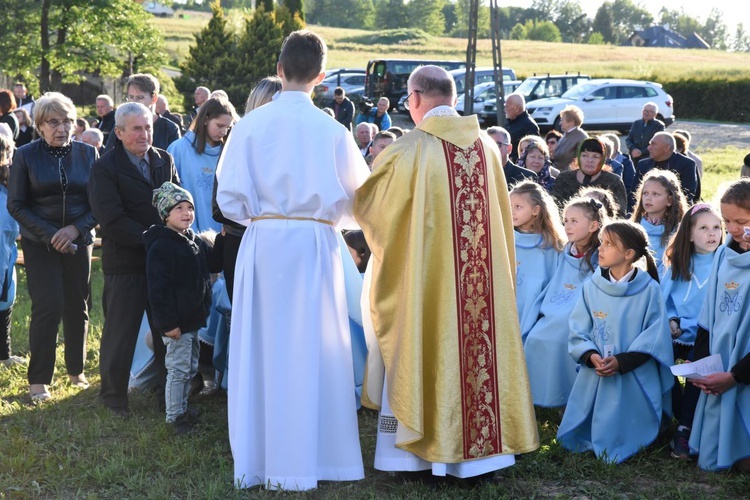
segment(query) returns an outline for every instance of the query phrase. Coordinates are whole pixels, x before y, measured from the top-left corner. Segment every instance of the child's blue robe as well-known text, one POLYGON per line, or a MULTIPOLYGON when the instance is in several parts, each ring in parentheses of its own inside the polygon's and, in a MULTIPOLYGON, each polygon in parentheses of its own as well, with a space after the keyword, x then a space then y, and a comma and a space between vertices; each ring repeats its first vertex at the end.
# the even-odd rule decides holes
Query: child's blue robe
POLYGON ((614 345, 613 353, 636 352, 650 354, 653 358, 630 372, 609 377, 598 377, 594 369, 582 364, 569 399, 557 436, 563 447, 575 452, 594 451, 596 456, 608 462, 620 463, 654 441, 658 435, 663 412, 671 413, 671 390, 674 380, 669 368, 673 362, 672 344, 666 317, 666 311, 660 287, 645 271, 637 270, 632 282, 613 283, 599 272, 583 285, 582 293, 570 317, 569 353, 573 360, 578 361, 587 352, 593 350, 603 355, 605 345, 614 345))
POLYGON ((711 272, 715 252, 707 254, 694 254, 691 259, 691 264, 693 268, 693 274, 690 281, 683 281, 681 277, 675 280, 671 279, 671 268, 664 268, 661 285, 665 299, 667 318, 679 318, 683 334, 673 342, 685 345, 694 345, 698 326, 698 320, 708 289, 707 283, 711 272))
POLYGON ((7 187, 0 185, 0 279, 2 280, 0 284, 0 311, 4 311, 11 307, 15 301, 16 291, 16 276, 15 265, 18 254, 16 240, 19 233, 19 225, 10 215, 7 210, 7 187))
POLYGON ((180 180, 181 186, 190 192, 194 199, 195 221, 192 227, 197 234, 207 230, 221 231, 222 225, 214 220, 212 214, 212 200, 216 169, 223 146, 222 143, 214 147, 206 144, 203 154, 198 154, 192 143, 197 139, 193 131, 188 131, 183 137, 170 144, 167 150, 174 158, 175 164, 180 180))
MULTIPOLYGON (((727 246, 732 240, 729 235, 727 243, 717 250, 705 302, 698 324, 710 333, 710 354, 721 354, 725 371, 729 370, 750 352, 750 251, 740 254, 727 246)), ((701 393, 696 410, 689 444, 692 451, 699 454, 698 465, 703 469, 711 471, 729 468, 739 460, 750 457, 750 386, 743 384, 739 384, 718 396, 701 393)))
MULTIPOLYGON (((522 325, 522 334, 532 396, 534 405, 545 407, 558 407, 565 406, 576 377, 577 363, 568 356, 569 317, 581 293, 582 285, 592 274, 583 258, 576 258, 570 254, 570 244, 568 244, 560 255, 558 265, 547 287, 531 307, 522 325)), ((598 262, 598 255, 596 252, 591 260, 594 265, 598 262)))
POLYGON ((549 282, 557 266, 559 258, 559 252, 553 247, 542 248, 544 241, 543 236, 539 234, 523 233, 516 230, 514 233, 516 253, 516 296, 519 319, 523 325, 524 316, 531 308, 534 302, 540 295, 549 282))
POLYGON ((663 266, 662 262, 666 246, 662 244, 661 239, 664 233, 665 225, 653 225, 644 218, 642 218, 640 223, 647 232, 649 240, 649 246, 653 253, 660 276, 663 274, 663 266))

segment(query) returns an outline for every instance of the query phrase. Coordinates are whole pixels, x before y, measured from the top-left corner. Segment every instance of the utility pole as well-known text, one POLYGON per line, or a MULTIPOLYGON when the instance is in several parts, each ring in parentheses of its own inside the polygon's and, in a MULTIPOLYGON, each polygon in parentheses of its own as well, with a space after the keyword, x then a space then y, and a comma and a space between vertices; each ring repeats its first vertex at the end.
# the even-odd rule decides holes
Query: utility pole
POLYGON ((477 39, 478 10, 479 4, 479 0, 470 0, 468 32, 468 38, 466 62, 466 69, 464 82, 464 90, 465 94, 464 101, 464 115, 467 116, 473 114, 475 73, 476 65, 477 39))
MULTIPOLYGON (((474 88, 477 46, 478 14, 480 0, 470 0, 468 35, 465 81, 464 115, 473 114, 474 102, 474 88)), ((501 49, 497 0, 490 0, 491 34, 495 89, 497 104, 497 124, 505 126, 504 101, 504 92, 501 49)))
POLYGON ((499 14, 497 0, 490 0, 490 13, 491 27, 492 49, 494 72, 495 84, 496 102, 497 124, 504 127, 506 122, 504 110, 504 81, 502 67, 502 57, 500 36, 499 23, 499 14))

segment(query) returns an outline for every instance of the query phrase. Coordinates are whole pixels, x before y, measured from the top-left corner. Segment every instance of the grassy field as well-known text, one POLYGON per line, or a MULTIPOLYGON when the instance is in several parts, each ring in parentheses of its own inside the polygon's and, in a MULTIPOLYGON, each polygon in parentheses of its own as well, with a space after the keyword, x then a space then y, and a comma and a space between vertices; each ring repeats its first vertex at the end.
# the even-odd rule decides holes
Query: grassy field
MULTIPOLYGON (((553 73, 580 72, 595 77, 612 77, 656 80, 660 82, 676 81, 681 79, 702 77, 722 79, 732 79, 749 76, 750 53, 731 53, 712 50, 684 50, 554 43, 527 41, 503 40, 502 45, 503 66, 513 67, 521 79, 536 73, 553 73)), ((456 38, 421 37, 396 43, 384 44, 377 41, 383 38, 376 32, 309 25, 309 28, 323 36, 329 47, 328 67, 365 68, 368 60, 375 58, 447 59, 466 60, 466 39, 456 38)), ((188 54, 188 46, 194 41, 192 34, 197 32, 208 22, 209 14, 189 12, 183 20, 177 17, 171 19, 153 18, 153 24, 163 31, 171 58, 180 61, 188 54)), ((492 66, 491 40, 478 40, 477 65, 492 66)), ((241 27, 242 13, 231 10, 228 15, 231 26, 241 27)))
MULTIPOLYGON (((101 296, 103 280, 99 261, 93 262, 93 300, 86 371, 93 387, 82 392, 70 387, 65 376, 61 344, 58 350, 57 375, 51 387, 53 401, 37 407, 30 404, 25 368, 0 369, 0 498, 193 498, 207 499, 275 497, 280 495, 258 491, 238 492, 232 488, 232 458, 228 442, 225 396, 195 399, 203 415, 199 433, 178 439, 165 424, 152 395, 136 394, 130 399, 134 417, 124 422, 99 406, 96 397, 99 387, 99 345, 102 327, 101 296)), ((590 454, 576 455, 564 451, 555 439, 559 418, 556 411, 543 410, 536 413, 542 442, 539 451, 521 457, 515 467, 497 473, 494 480, 476 485, 458 481, 423 481, 410 476, 384 474, 373 469, 377 414, 363 409, 359 415, 361 441, 367 478, 357 483, 323 483, 316 492, 293 496, 319 499, 386 498, 433 499, 473 498, 482 499, 514 498, 741 498, 750 490, 750 475, 704 473, 692 462, 680 462, 670 458, 667 440, 661 439, 637 456, 617 467, 604 464, 590 454)), ((736 178, 736 148, 699 151, 707 165, 704 180, 707 200, 712 198, 718 185, 736 178)), ((18 299, 13 312, 13 352, 27 356, 30 307, 23 268, 19 267, 18 299)))

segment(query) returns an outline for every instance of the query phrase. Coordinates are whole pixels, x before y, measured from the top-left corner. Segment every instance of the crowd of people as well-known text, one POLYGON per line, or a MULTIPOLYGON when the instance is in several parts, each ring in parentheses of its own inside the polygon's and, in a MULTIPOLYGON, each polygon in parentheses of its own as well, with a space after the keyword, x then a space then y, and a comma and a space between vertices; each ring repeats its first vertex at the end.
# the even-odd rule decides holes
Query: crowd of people
POLYGON ((58 327, 63 324, 66 370, 72 387, 89 388, 84 370, 91 298, 91 265, 95 236, 101 236, 104 323, 100 349, 100 402, 116 416, 128 418, 130 374, 139 342, 147 342, 153 361, 153 388, 168 425, 179 435, 192 433, 201 420, 190 402, 196 379, 209 393, 226 386, 235 487, 308 490, 323 480, 348 481, 365 477, 356 416, 360 403, 379 412, 374 468, 384 471, 429 471, 435 476, 482 477, 514 464, 515 457, 540 447, 534 406, 559 409, 558 442, 573 453, 591 452, 606 462, 620 464, 670 431, 674 458, 698 456, 698 466, 711 472, 736 467, 750 472, 750 325, 748 319, 750 280, 750 178, 732 182, 717 208, 701 201, 702 162, 691 150, 687 131, 665 132, 654 103, 646 104, 622 147, 617 134, 587 135, 581 110, 571 105, 560 113, 561 130, 541 136, 519 93, 506 99, 507 126, 481 130, 476 117, 457 114, 455 82, 439 66, 421 66, 410 75, 404 104, 416 126, 410 132, 391 125, 386 98, 355 120, 352 104, 338 88, 327 112, 316 108, 309 95, 325 76, 326 46, 321 38, 307 30, 291 33, 283 43, 275 76, 265 78, 252 90, 241 119, 223 91, 197 87, 187 125, 171 111, 153 74, 133 74, 126 83, 127 102, 115 108, 110 96, 97 96, 95 125, 79 118, 72 100, 54 91, 32 100, 22 82, 0 93, 0 269, 4 278, 0 303, 0 365, 27 364, 9 348, 19 232, 31 305, 27 375, 32 403, 50 401, 58 327), (677 361, 694 362, 718 353, 723 369, 682 383, 669 370, 677 361), (199 341, 224 295, 230 312, 219 318, 228 354, 199 341))

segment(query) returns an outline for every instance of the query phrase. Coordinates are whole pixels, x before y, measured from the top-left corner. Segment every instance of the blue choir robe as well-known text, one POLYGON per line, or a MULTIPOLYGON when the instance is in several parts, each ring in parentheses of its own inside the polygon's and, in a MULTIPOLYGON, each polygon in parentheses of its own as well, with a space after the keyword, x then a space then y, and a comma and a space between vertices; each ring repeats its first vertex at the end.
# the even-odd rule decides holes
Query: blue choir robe
POLYGON ((16 295, 16 277, 15 264, 17 259, 18 253, 16 242, 19 232, 19 226, 15 219, 11 217, 7 210, 7 188, 0 183, 0 275, 2 282, 0 288, 0 311, 4 311, 8 309, 13 305, 16 295))
POLYGON ((649 241, 649 246, 652 251, 660 276, 663 274, 663 266, 662 262, 666 246, 662 244, 661 239, 664 232, 664 225, 653 225, 643 218, 642 217, 640 223, 647 232, 649 241))
POLYGON ((556 436, 563 447, 575 452, 594 451, 597 457, 611 463, 620 463, 653 442, 658 435, 663 413, 671 414, 671 390, 674 380, 669 367, 673 364, 672 342, 666 318, 666 310, 660 287, 645 271, 637 270, 634 278, 630 282, 614 283, 598 272, 583 285, 582 293, 570 317, 569 354, 577 362, 588 351, 596 351, 603 357, 605 344, 614 346, 613 354, 635 352, 649 354, 652 358, 632 371, 608 377, 599 377, 593 369, 582 363, 556 436))
POLYGON ((192 227, 197 234, 207 230, 221 231, 222 225, 214 220, 212 214, 212 200, 216 169, 223 146, 222 144, 212 147, 206 144, 203 154, 198 154, 193 145, 196 138, 194 132, 188 131, 183 137, 170 144, 167 150, 173 157, 182 187, 189 191, 194 198, 195 221, 192 227))
POLYGON ((707 254, 694 254, 691 258, 691 264, 693 271, 690 281, 685 281, 681 278, 671 279, 671 268, 665 268, 661 284, 666 304, 667 318, 679 318, 683 334, 673 342, 685 345, 694 345, 698 326, 698 320, 708 289, 707 285, 711 271, 715 252, 707 254))
MULTIPOLYGON (((750 252, 738 253, 727 245, 733 240, 728 236, 728 242, 717 250, 708 287, 707 297, 698 324, 709 332, 710 354, 721 354, 725 372, 729 370, 750 352, 750 263, 750 252)), ((739 384, 718 396, 701 393, 696 410, 689 443, 692 452, 699 454, 698 464, 702 469, 713 471, 729 468, 739 460, 750 457, 750 386, 743 384, 739 384)))
POLYGON ((514 232, 516 255, 516 297, 519 320, 523 322, 524 315, 531 307, 549 282, 557 266, 559 258, 559 252, 553 247, 543 247, 544 241, 542 234, 523 233, 516 230, 514 232))
MULTIPOLYGON (((577 361, 573 361, 568 354, 568 322, 570 314, 580 295, 583 283, 591 277, 592 273, 583 258, 577 258, 570 254, 570 244, 568 244, 560 255, 557 267, 548 285, 529 311, 526 318, 526 323, 522 325, 522 334, 532 396, 534 405, 545 407, 561 407, 566 405, 576 377, 577 369, 577 361)), ((598 263, 598 254, 594 253, 592 264, 598 263)))

